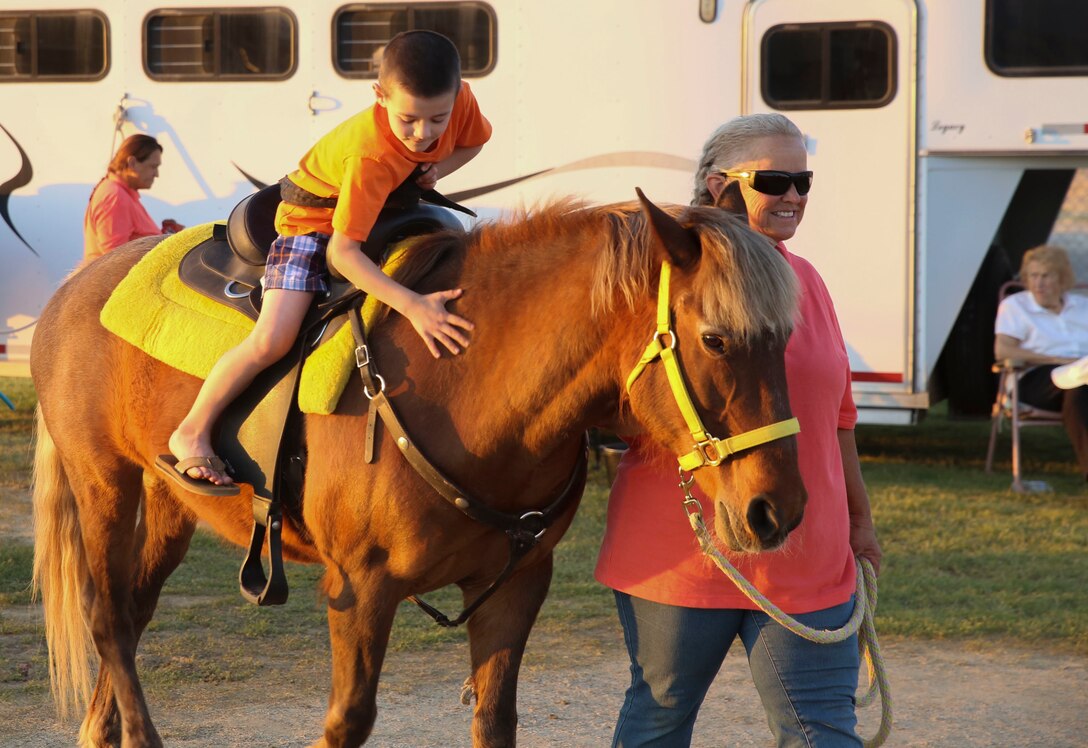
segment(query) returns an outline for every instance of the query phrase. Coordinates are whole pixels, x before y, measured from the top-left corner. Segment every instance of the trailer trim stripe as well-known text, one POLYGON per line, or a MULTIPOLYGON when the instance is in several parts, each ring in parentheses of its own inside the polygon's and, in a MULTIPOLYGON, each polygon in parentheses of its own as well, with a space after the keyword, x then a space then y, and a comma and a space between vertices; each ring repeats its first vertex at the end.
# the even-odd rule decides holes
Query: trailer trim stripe
POLYGON ((1088 124, 1067 123, 1055 124, 1051 123, 1042 125, 1041 130, 1042 134, 1084 134, 1088 133, 1088 124))
POLYGON ((890 372, 861 372, 851 371, 851 377, 852 381, 857 382, 899 383, 904 383, 904 376, 902 373, 890 372))

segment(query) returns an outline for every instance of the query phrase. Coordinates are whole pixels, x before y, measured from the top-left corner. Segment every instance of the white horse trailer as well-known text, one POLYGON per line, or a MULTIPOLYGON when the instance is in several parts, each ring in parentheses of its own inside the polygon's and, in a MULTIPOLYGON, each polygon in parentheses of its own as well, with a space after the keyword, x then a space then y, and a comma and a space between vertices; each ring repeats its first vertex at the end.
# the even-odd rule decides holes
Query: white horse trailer
POLYGON ((789 246, 818 266, 835 298, 855 374, 854 391, 865 420, 906 423, 945 396, 956 413, 988 408, 993 386, 989 371, 996 287, 1013 273, 1024 250, 1047 239, 1076 169, 1088 168, 1088 4, 1079 0, 750 0, 513 0, 344 3, 321 0, 276 5, 202 0, 4 1, 0 25, 0 361, 25 361, 34 321, 48 296, 81 256, 83 207, 119 138, 137 131, 154 135, 165 147, 161 178, 142 197, 154 219, 170 217, 188 225, 221 218, 255 185, 277 181, 320 134, 372 102, 373 56, 387 38, 408 27, 436 28, 455 40, 462 52, 465 73, 495 129, 481 156, 439 186, 486 216, 570 193, 598 203, 632 199, 636 184, 657 201, 688 203, 695 162, 705 138, 718 124, 740 113, 783 110, 805 132, 815 182, 804 224, 789 246))

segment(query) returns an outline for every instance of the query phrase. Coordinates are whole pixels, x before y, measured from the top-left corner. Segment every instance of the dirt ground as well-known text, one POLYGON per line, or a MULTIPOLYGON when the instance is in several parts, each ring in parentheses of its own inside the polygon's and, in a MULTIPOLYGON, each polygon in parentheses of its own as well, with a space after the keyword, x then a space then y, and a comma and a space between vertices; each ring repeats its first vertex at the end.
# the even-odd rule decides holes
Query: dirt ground
MULTIPOLYGON (((883 642, 892 692, 894 728, 886 746, 958 748, 974 746, 1071 748, 1088 745, 1088 657, 1051 654, 1043 641, 1030 649, 909 641, 883 642)), ((172 748, 293 748, 309 745, 320 736, 329 686, 329 669, 298 666, 270 652, 259 677, 243 682, 148 687, 147 695, 153 717, 166 745, 172 748)), ((530 639, 519 687, 519 745, 526 748, 607 746, 629 674, 618 624, 578 633, 578 646, 536 633, 530 639)), ((460 686, 467 673, 467 646, 454 643, 425 652, 390 652, 383 672, 377 723, 369 745, 397 748, 470 745, 471 709, 459 703, 460 686)), ((693 744, 697 748, 772 745, 759 701, 750 680, 742 647, 730 654, 701 711, 693 744)), ((68 748, 75 745, 78 723, 57 723, 48 694, 17 694, 0 688, 0 748, 68 748)), ((0 537, 24 536, 27 530, 25 507, 0 501, 0 537)), ((874 735, 881 719, 878 705, 860 711, 862 736, 874 735)), ((0 651, 0 683, 11 682, 18 665, 0 651)), ((23 609, 18 615, 39 615, 35 609, 23 609)))
MULTIPOLYGON (((1069 748, 1088 744, 1088 660, 1030 651, 967 651, 950 644, 885 643, 896 725, 886 746, 939 747, 980 746, 1069 748)), ((275 665, 260 682, 149 690, 152 712, 166 745, 178 748, 307 746, 320 735, 329 675, 295 671, 288 665, 275 665)), ((607 746, 627 677, 626 660, 617 632, 602 632, 600 651, 589 656, 583 651, 563 657, 562 642, 532 641, 519 688, 519 744, 525 748, 607 746), (532 649, 543 646, 550 651, 548 667, 535 664, 532 649)), ((437 653, 391 653, 383 676, 378 721, 370 745, 409 748, 470 745, 470 708, 460 704, 459 693, 467 657, 463 645, 450 645, 437 653)), ((773 745, 743 657, 731 653, 701 712, 693 745, 698 748, 773 745)), ((56 723, 47 696, 17 703, 0 700, 0 746, 15 748, 49 748, 74 746, 78 725, 56 723)), ((861 711, 862 735, 873 735, 879 723, 879 706, 861 711)))

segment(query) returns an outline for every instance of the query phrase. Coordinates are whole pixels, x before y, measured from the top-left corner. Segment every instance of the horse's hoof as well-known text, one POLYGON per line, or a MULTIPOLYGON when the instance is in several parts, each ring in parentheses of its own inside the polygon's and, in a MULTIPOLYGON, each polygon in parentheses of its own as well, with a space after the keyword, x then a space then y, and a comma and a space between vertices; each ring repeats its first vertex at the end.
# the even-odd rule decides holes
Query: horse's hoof
POLYGON ((460 694, 460 700, 462 704, 467 706, 470 705, 476 696, 472 675, 469 675, 465 680, 462 686, 460 694))

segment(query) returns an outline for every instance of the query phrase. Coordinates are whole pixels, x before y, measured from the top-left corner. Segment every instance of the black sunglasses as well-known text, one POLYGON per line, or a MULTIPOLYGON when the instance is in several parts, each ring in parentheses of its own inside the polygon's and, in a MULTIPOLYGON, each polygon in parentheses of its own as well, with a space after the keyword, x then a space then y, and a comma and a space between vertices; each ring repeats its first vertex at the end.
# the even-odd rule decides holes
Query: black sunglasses
POLYGON ((761 193, 773 196, 781 196, 787 192, 791 184, 795 187, 799 195, 806 195, 810 190, 812 183, 813 171, 789 172, 773 170, 755 170, 757 171, 721 172, 725 177, 744 179, 750 187, 761 193))

